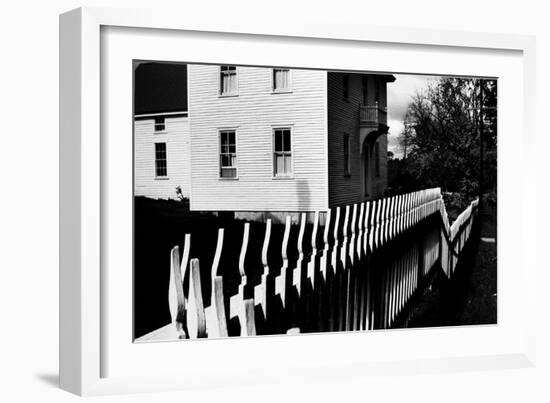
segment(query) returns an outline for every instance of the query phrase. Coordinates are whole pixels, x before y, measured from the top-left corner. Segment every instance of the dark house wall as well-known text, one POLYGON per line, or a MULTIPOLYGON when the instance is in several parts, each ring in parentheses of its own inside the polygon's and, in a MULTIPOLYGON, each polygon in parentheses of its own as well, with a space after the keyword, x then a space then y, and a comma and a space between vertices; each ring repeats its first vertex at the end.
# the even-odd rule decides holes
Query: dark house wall
POLYGON ((188 107, 187 90, 187 65, 183 64, 150 62, 135 62, 134 67, 134 115, 172 112, 187 111, 188 107))

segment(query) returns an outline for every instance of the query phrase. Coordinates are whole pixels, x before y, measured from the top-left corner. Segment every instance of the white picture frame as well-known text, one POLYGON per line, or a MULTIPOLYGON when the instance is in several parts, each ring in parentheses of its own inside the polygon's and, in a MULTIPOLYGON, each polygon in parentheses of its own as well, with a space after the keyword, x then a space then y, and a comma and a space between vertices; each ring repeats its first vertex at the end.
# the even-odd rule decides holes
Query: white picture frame
MULTIPOLYGON (((325 46, 361 46, 368 43, 381 48, 396 46, 410 52, 461 50, 477 53, 510 52, 521 66, 506 79, 521 80, 520 91, 522 109, 515 127, 520 131, 521 190, 531 187, 536 164, 527 157, 533 145, 535 103, 535 41, 530 36, 375 27, 323 21, 281 24, 276 22, 232 21, 197 19, 190 15, 166 11, 81 8, 61 15, 60 20, 60 384, 62 388, 80 395, 88 395, 168 390, 277 381, 290 382, 293 377, 330 380, 369 375, 505 368, 532 366, 535 358, 535 242, 529 242, 526 234, 535 232, 535 215, 529 208, 528 192, 520 192, 516 201, 521 207, 516 218, 505 216, 507 201, 499 202, 499 235, 503 224, 509 222, 523 242, 518 242, 515 250, 506 250, 506 233, 499 242, 499 259, 511 257, 521 268, 521 275, 499 266, 499 327, 481 329, 482 337, 505 336, 498 352, 468 349, 446 353, 444 349, 414 357, 401 357, 399 348, 392 356, 376 361, 360 354, 347 360, 305 354, 268 366, 265 361, 263 373, 254 370, 262 366, 261 357, 268 345, 304 350, 309 337, 330 345, 346 344, 354 347, 368 339, 362 333, 291 337, 271 337, 265 342, 255 339, 197 342, 185 343, 143 346, 140 354, 157 354, 157 348, 167 351, 177 348, 187 354, 186 373, 168 371, 158 374, 124 374, 124 369, 112 372, 106 364, 115 351, 105 328, 112 315, 108 288, 104 278, 105 252, 108 248, 102 231, 106 198, 106 142, 101 142, 101 133, 106 129, 101 94, 108 91, 102 79, 102 30, 111 27, 155 30, 159 32, 192 32, 250 39, 256 42, 289 40, 307 46, 318 39, 325 46), (517 298, 523 321, 507 327, 501 323, 501 298, 517 298), (250 357, 228 374, 225 343, 233 343, 231 348, 238 352, 249 351, 250 357), (199 362, 200 354, 208 351, 210 361, 220 354, 219 365, 199 362), (511 282, 522 285, 513 297, 506 293, 511 282)), ((433 340, 444 337, 478 337, 474 329, 442 329, 422 333, 422 338, 433 340)), ((384 338, 399 343, 418 339, 418 331, 398 331, 371 334, 368 343, 384 338)), ((502 153, 499 145, 499 171, 511 163, 507 148, 502 153)), ((239 63, 244 54, 238 51, 233 62, 239 63)), ((441 67, 435 67, 426 73, 441 73, 441 67)), ((510 95, 503 91, 499 93, 505 102, 510 95)), ((269 64, 269 58, 262 58, 259 64, 269 64)), ((509 128, 498 132, 506 137, 509 128)), ((476 74, 473 67, 464 74, 476 74)), ((333 68, 328 63, 322 68, 333 68)))

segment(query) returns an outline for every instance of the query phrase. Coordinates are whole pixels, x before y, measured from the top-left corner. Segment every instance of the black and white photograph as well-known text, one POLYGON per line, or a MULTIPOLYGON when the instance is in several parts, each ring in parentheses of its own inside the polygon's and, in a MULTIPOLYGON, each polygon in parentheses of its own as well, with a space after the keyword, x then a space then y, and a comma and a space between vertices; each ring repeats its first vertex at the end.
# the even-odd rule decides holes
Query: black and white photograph
POLYGON ((200 64, 185 61, 133 60, 133 319, 134 343, 191 339, 322 333, 497 324, 497 77, 427 75, 369 71, 332 71, 279 66, 200 64))
POLYGON ((309 0, 250 1, 107 0, 49 1, 28 0, 3 4, 1 69, 3 110, 2 179, 2 284, 1 402, 70 403, 88 399, 121 403, 215 403, 348 402, 403 403, 550 402, 550 340, 548 247, 550 240, 549 134, 545 116, 550 107, 550 26, 544 2, 402 0, 321 2, 309 0))

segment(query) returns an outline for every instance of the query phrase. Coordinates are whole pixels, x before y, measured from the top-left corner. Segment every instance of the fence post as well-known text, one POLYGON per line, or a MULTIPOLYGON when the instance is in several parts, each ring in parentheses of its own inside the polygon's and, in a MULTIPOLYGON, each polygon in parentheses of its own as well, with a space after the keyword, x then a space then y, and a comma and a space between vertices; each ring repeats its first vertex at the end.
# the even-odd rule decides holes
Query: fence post
POLYGON ((275 280, 275 294, 280 296, 283 309, 286 309, 288 301, 287 300, 286 283, 288 264, 288 257, 287 253, 288 243, 290 233, 291 225, 291 217, 287 215, 286 219, 283 240, 281 248, 281 252, 283 261, 280 274, 275 280))
POLYGON ((370 255, 368 248, 369 226, 368 224, 371 202, 367 201, 365 204, 365 210, 363 224, 364 231, 363 232, 363 256, 364 262, 362 272, 362 276, 363 278, 361 283, 362 293, 362 297, 360 302, 361 308, 361 329, 367 330, 370 322, 369 313, 370 304, 369 303, 370 293, 369 289, 370 263, 369 265, 370 255))
POLYGON ((247 285, 247 276, 244 267, 244 263, 248 245, 250 223, 244 223, 243 239, 239 258, 239 273, 241 277, 241 281, 238 287, 238 293, 230 298, 230 319, 237 317, 240 325, 240 336, 251 336, 256 334, 254 312, 254 306, 253 299, 249 299, 245 298, 245 288, 247 285))
POLYGON ((330 230, 331 213, 331 209, 328 209, 326 214, 325 221, 325 225, 323 235, 323 240, 324 246, 321 258, 320 273, 322 277, 325 282, 327 281, 328 263, 329 246, 329 242, 328 238, 330 230))
POLYGON ((204 303, 202 294, 199 259, 191 259, 190 275, 189 278, 189 293, 188 316, 187 314, 188 322, 189 338, 203 338, 207 337, 206 326, 206 321, 204 309, 204 303))
POLYGON ((302 213, 301 215, 299 232, 297 244, 298 258, 295 269, 293 270, 293 274, 292 283, 296 290, 298 296, 302 295, 301 294, 302 288, 302 263, 304 258, 303 247, 303 241, 305 228, 306 218, 306 213, 302 213))
POLYGON ((183 259, 180 261, 179 247, 177 246, 173 247, 171 251, 171 264, 169 288, 169 309, 171 314, 172 322, 175 327, 179 338, 188 338, 187 319, 187 307, 185 295, 183 289, 183 281, 188 261, 190 239, 190 235, 186 234, 185 239, 183 259))
POLYGON ((339 244, 338 233, 340 222, 340 207, 337 207, 333 233, 334 242, 332 246, 331 257, 331 263, 333 276, 333 280, 330 285, 329 290, 329 307, 330 311, 329 322, 330 330, 332 331, 341 329, 338 315, 339 311, 336 305, 340 305, 339 300, 340 295, 339 290, 339 285, 340 283, 339 278, 340 274, 338 270, 338 258, 339 244))
POLYGON ((308 263, 307 272, 307 278, 310 282, 311 288, 314 289, 315 287, 315 276, 316 258, 318 253, 317 246, 317 235, 319 220, 319 211, 315 211, 313 225, 311 241, 311 257, 308 263))
POLYGON ((205 308, 206 324, 208 337, 212 338, 227 337, 228 333, 223 292, 223 280, 222 276, 218 276, 217 272, 223 247, 224 233, 224 229, 220 228, 218 231, 218 239, 215 254, 212 265, 211 274, 211 302, 209 307, 205 308))
POLYGON ((319 211, 315 211, 313 221, 313 225, 311 237, 311 253, 306 268, 306 281, 304 285, 304 316, 303 320, 304 324, 304 331, 320 331, 320 324, 321 318, 319 309, 315 309, 316 305, 318 307, 321 303, 320 297, 322 294, 319 284, 320 282, 316 273, 320 264, 319 259, 317 245, 317 235, 319 219, 319 211))
MULTIPOLYGON (((254 297, 255 305, 260 307, 263 317, 261 321, 265 326, 268 326, 268 294, 268 290, 271 290, 270 283, 271 285, 271 279, 268 261, 268 252, 271 234, 271 227, 272 223, 271 219, 267 219, 265 232, 261 255, 261 259, 263 268, 263 272, 261 276, 260 283, 254 287, 254 297)), ((266 330, 270 330, 267 327, 266 330)))
POLYGON ((325 220, 325 225, 323 233, 323 250, 320 259, 320 285, 318 293, 319 293, 319 302, 318 315, 320 319, 320 331, 331 330, 329 325, 330 317, 329 305, 330 301, 330 290, 328 265, 329 265, 328 259, 329 251, 329 238, 331 218, 331 209, 329 208, 326 213, 325 220))
POLYGON ((349 260, 352 267, 355 262, 356 260, 355 251, 356 253, 356 248, 355 244, 356 240, 357 206, 357 203, 353 205, 353 210, 351 224, 351 233, 349 245, 349 260))
POLYGON ((353 319, 353 330, 361 330, 361 315, 363 311, 361 304, 361 300, 363 293, 362 288, 365 260, 362 254, 362 247, 364 228, 364 221, 363 219, 365 202, 362 202, 359 207, 359 215, 357 224, 358 232, 355 242, 355 250, 354 252, 357 258, 355 263, 354 274, 354 295, 353 310, 354 314, 353 319))

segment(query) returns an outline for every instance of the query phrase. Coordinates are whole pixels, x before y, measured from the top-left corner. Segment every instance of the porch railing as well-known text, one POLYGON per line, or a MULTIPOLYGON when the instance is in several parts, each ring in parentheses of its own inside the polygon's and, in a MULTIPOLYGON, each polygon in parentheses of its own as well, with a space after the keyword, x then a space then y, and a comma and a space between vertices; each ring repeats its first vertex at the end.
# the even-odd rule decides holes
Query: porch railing
POLYGON ((364 105, 360 106, 360 119, 361 123, 365 125, 378 126, 378 123, 387 124, 387 111, 379 107, 378 102, 376 102, 375 105, 364 105))

